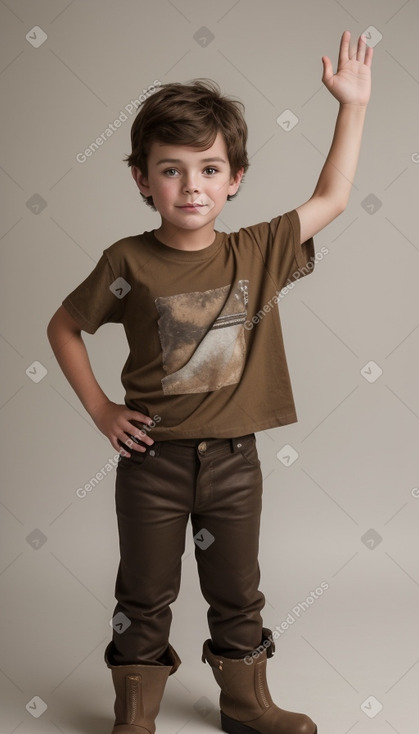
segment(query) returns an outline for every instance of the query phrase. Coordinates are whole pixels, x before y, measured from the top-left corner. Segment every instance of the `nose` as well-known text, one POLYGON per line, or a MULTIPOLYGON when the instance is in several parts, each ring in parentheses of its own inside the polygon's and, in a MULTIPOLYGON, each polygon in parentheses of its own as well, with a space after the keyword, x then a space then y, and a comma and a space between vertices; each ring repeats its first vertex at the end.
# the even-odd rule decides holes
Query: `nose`
POLYGON ((196 174, 192 172, 190 172, 185 176, 184 189, 185 193, 190 193, 195 192, 199 190, 199 187, 196 181, 196 174))

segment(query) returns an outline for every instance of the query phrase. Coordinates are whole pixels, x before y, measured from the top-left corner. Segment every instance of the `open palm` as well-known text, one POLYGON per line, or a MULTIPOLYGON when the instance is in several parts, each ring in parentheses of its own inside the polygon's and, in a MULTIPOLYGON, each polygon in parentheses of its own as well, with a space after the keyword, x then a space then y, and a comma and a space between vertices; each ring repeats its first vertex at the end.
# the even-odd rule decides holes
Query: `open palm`
POLYGON ((330 59, 326 56, 322 56, 323 68, 323 74, 322 81, 334 97, 342 104, 350 104, 366 106, 369 100, 371 91, 371 69, 373 53, 373 49, 367 46, 362 36, 359 37, 356 49, 350 49, 350 41, 351 35, 349 31, 345 31, 342 36, 339 51, 338 68, 336 74, 333 73, 333 67, 330 59))

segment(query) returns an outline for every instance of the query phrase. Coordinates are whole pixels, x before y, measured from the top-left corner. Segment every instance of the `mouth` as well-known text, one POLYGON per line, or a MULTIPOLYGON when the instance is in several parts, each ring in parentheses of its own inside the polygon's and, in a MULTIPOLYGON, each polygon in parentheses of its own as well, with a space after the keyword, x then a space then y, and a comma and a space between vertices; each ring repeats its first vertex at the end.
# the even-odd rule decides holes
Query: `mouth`
POLYGON ((186 209, 197 209, 207 206, 204 204, 189 203, 189 204, 182 205, 177 208, 186 209))

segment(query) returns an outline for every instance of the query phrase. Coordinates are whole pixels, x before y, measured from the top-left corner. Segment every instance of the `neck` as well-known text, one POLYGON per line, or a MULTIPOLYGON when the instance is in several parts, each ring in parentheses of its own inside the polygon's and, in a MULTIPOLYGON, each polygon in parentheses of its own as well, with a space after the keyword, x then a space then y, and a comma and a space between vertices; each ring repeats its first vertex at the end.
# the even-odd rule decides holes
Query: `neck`
POLYGON ((168 246, 181 250, 200 250, 206 248, 214 242, 215 237, 214 224, 215 219, 197 229, 190 230, 182 229, 175 225, 163 220, 159 228, 153 232, 159 241, 168 246))

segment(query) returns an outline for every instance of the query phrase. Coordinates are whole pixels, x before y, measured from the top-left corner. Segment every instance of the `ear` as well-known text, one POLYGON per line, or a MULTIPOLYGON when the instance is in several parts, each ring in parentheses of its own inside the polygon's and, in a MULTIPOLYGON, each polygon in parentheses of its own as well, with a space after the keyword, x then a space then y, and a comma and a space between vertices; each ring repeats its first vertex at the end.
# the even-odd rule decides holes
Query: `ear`
POLYGON ((131 166, 131 173, 140 191, 143 195, 147 197, 151 196, 150 189, 148 185, 148 181, 147 177, 143 175, 139 168, 135 166, 131 166))
POLYGON ((240 168, 234 177, 231 177, 230 182, 228 189, 228 195, 233 195, 237 193, 239 187, 244 174, 244 168, 240 168))

